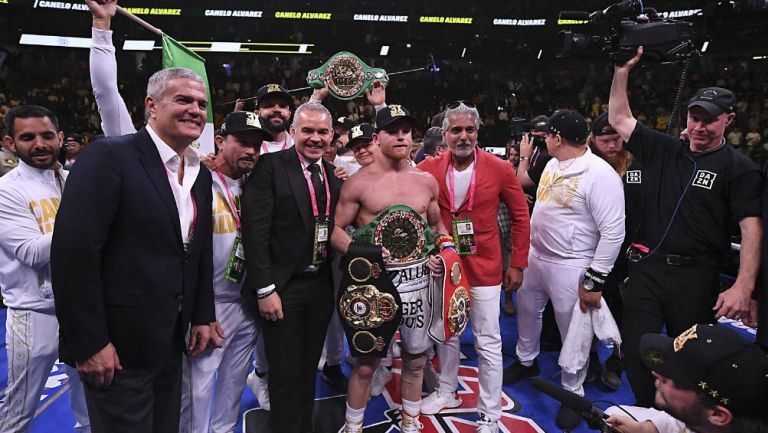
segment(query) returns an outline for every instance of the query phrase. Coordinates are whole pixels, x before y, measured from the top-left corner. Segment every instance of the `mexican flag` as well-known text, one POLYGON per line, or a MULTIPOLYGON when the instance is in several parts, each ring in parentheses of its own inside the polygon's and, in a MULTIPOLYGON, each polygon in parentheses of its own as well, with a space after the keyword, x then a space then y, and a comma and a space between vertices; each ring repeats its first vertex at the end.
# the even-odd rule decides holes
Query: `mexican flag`
POLYGON ((180 67, 184 67, 190 69, 202 77, 205 84, 208 101, 207 110, 207 121, 202 134, 198 140, 192 144, 203 156, 214 152, 214 121, 212 109, 213 105, 205 67, 205 61, 203 58, 172 38, 167 35, 163 34, 162 38, 163 50, 163 68, 180 67))

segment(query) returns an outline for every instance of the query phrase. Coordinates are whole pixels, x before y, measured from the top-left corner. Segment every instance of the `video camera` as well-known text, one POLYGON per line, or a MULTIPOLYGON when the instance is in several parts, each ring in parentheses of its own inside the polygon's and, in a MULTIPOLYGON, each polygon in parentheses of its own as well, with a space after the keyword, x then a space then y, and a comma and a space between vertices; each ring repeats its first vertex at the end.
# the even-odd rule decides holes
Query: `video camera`
POLYGON ((644 47, 644 58, 649 58, 663 62, 672 62, 685 59, 695 52, 693 40, 692 24, 688 22, 662 18, 654 8, 644 8, 641 0, 627 0, 614 4, 603 10, 590 13, 586 12, 560 12, 558 24, 592 24, 596 29, 604 28, 602 35, 596 34, 576 33, 570 30, 563 30, 558 34, 559 57, 587 56, 600 53, 607 56, 614 64, 624 64, 635 55, 639 45, 644 47))

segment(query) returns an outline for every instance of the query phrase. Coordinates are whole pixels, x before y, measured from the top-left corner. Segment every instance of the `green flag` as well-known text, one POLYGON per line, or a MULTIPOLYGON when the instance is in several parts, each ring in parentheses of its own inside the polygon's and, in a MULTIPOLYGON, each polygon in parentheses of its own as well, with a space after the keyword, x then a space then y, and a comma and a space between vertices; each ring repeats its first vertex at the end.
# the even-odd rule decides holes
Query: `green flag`
POLYGON ((207 107, 207 122, 200 137, 192 146, 198 148, 202 154, 213 153, 214 147, 214 130, 211 94, 205 67, 205 60, 200 56, 172 38, 167 35, 163 34, 162 40, 163 48, 163 68, 182 67, 190 69, 202 77, 205 85, 208 102, 207 107))

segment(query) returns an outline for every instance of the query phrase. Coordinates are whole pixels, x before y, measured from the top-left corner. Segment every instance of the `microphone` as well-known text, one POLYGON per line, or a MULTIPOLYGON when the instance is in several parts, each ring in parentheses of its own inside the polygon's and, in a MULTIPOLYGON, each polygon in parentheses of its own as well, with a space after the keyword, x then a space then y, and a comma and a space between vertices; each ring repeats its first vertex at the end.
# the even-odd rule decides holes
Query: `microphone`
POLYGON ((587 423, 590 428, 604 432, 613 433, 621 433, 609 426, 603 421, 609 417, 600 409, 594 406, 590 401, 585 398, 538 377, 534 377, 530 379, 533 386, 538 390, 559 401, 565 406, 577 411, 587 423))

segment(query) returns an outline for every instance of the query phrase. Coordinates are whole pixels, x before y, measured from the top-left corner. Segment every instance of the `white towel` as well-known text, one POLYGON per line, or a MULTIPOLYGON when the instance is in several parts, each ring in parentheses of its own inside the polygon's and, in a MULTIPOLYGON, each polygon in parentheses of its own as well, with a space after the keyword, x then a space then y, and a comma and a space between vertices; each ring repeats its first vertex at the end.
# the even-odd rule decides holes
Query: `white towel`
POLYGON ((578 300, 576 303, 565 341, 563 344, 558 362, 562 369, 568 373, 575 374, 587 364, 594 334, 602 342, 621 346, 621 339, 619 329, 604 299, 601 298, 601 309, 590 308, 586 313, 581 311, 578 300))

